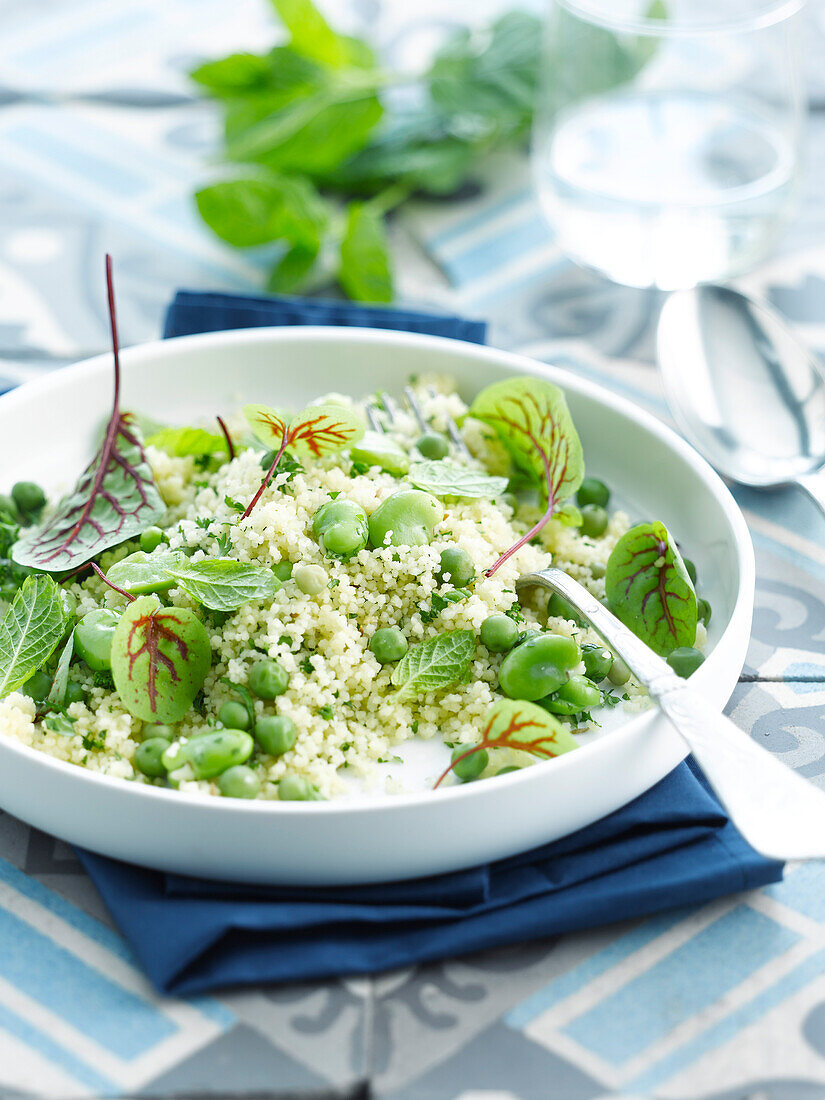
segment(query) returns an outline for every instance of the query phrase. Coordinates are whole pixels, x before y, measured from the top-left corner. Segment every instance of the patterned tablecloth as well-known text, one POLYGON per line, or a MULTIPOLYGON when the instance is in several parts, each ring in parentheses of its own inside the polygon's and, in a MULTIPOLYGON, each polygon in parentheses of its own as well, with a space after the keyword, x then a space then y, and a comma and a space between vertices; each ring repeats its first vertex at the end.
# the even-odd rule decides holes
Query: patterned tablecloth
MULTIPOLYGON (((783 885, 642 921, 378 977, 253 990, 185 1001, 154 996, 68 848, 0 814, 0 1096, 229 1094, 372 1095, 408 1100, 633 1097, 799 1100, 825 1097, 825 866, 790 869, 783 885)), ((192 101, 182 75, 193 58, 268 41, 272 33, 260 0, 0 0, 0 388, 107 347, 101 264, 105 249, 117 256, 120 325, 125 344, 156 337, 163 308, 175 287, 257 288, 266 255, 232 255, 197 225, 188 197, 217 127, 210 108, 192 101)), ((574 268, 560 256, 533 203, 524 164, 496 165, 477 195, 417 208, 395 227, 404 296, 421 304, 438 303, 492 320, 492 343, 563 363, 668 417, 651 362, 656 296, 610 286, 574 268)), ((825 783, 825 522, 801 494, 737 492, 756 545, 758 577, 752 645, 728 713, 752 736, 816 783, 825 783)), ((825 115, 811 118, 807 188, 799 217, 777 257, 749 281, 783 309, 815 348, 825 351, 825 115)), ((427 43, 444 13, 437 0, 419 0, 414 10, 388 0, 352 0, 345 12, 354 25, 368 25, 397 56, 427 43)), ((810 36, 812 71, 820 76, 825 37, 810 36)), ((453 0, 449 18, 461 20, 479 4, 453 0)))

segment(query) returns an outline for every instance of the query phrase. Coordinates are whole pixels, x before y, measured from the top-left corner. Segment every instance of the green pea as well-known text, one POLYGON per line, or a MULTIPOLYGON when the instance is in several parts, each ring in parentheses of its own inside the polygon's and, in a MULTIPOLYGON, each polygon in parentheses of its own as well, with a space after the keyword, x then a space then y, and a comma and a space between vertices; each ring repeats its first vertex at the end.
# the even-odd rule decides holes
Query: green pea
POLYGON ((419 437, 415 442, 415 446, 422 456, 427 459, 434 460, 439 460, 448 456, 449 452, 449 443, 445 436, 437 432, 426 432, 419 437))
POLYGON ((21 481, 16 483, 11 490, 11 496, 20 512, 27 516, 36 517, 42 510, 46 503, 46 496, 42 488, 34 482, 21 481))
POLYGON ((489 763, 489 755, 485 749, 481 749, 468 755, 464 755, 473 746, 465 744, 456 746, 453 751, 451 758, 453 766, 452 770, 457 777, 465 782, 474 780, 482 773, 489 763))
POLYGON ((293 577, 300 591, 306 595, 317 595, 327 587, 328 581, 328 575, 322 567, 317 565, 298 565, 293 568, 293 577))
POLYGON ((259 794, 261 787, 261 782, 257 774, 249 767, 245 765, 235 765, 221 774, 218 779, 218 787, 221 794, 225 797, 253 799, 259 794))
POLYGON ((21 692, 36 702, 42 702, 48 697, 52 684, 52 677, 42 670, 38 670, 33 673, 20 689, 21 692))
POLYGON ((147 777, 160 778, 166 775, 166 768, 162 761, 163 754, 170 748, 170 743, 167 739, 160 737, 152 737, 139 744, 134 756, 134 766, 147 777))
POLYGON ((573 715, 592 708, 599 706, 602 700, 601 693, 594 683, 585 676, 573 675, 554 693, 540 701, 540 705, 551 713, 566 715, 573 715))
POLYGON ((384 433, 367 430, 359 441, 351 446, 350 453, 353 461, 365 464, 370 467, 377 466, 383 470, 395 476, 401 476, 409 470, 409 462, 407 454, 391 437, 384 433))
POLYGON ((511 698, 530 701, 541 699, 559 689, 567 681, 567 672, 578 664, 581 658, 579 647, 573 639, 553 634, 539 634, 514 649, 506 656, 499 671, 499 683, 502 691, 511 698))
POLYGON ((402 631, 397 626, 377 629, 370 639, 368 647, 381 665, 398 661, 405 655, 408 649, 408 642, 402 631))
POLYGON ((186 764, 190 765, 194 774, 197 779, 212 779, 234 765, 244 763, 251 755, 254 749, 254 742, 249 733, 241 730, 223 729, 210 732, 183 742, 175 742, 165 750, 162 756, 162 762, 168 772, 174 771, 186 764))
POLYGON ((264 751, 274 756, 280 756, 287 752, 295 745, 298 735, 297 729, 293 721, 288 716, 276 715, 267 715, 259 718, 256 722, 254 732, 256 739, 264 751))
POLYGON ((290 579, 293 574, 293 564, 288 561, 284 560, 272 566, 272 572, 279 581, 284 582, 290 579))
POLYGON ((314 792, 311 784, 305 777, 287 773, 280 780, 278 786, 279 799, 283 801, 308 801, 313 799, 314 792))
POLYGON ((171 743, 176 738, 176 731, 174 727, 170 725, 162 723, 145 723, 142 729, 142 737, 143 741, 154 738, 161 738, 171 743))
POLYGON ((494 614, 485 619, 480 628, 480 641, 492 653, 505 653, 512 649, 515 644, 519 633, 517 625, 511 618, 504 614, 494 614))
POLYGON ((261 699, 272 700, 287 690, 289 679, 289 674, 279 662, 273 659, 266 659, 257 662, 250 670, 248 680, 248 685, 251 691, 261 699))
POLYGON ((550 595, 547 606, 547 616, 551 618, 556 617, 573 622, 579 626, 583 626, 584 624, 580 617, 568 601, 555 592, 550 595))
POLYGON ((472 560, 466 551, 458 547, 449 547, 441 552, 439 569, 436 576, 440 584, 448 581, 455 586, 460 587, 472 581, 475 576, 475 571, 472 560))
POLYGON ((523 769, 517 765, 510 765, 502 768, 498 770, 495 774, 495 776, 499 776, 509 774, 523 769))
POLYGON ((347 559, 366 547, 369 535, 367 515, 363 508, 355 502, 344 498, 339 498, 323 504, 315 513, 313 520, 313 531, 317 538, 321 549, 330 557, 347 559))
POLYGON ((701 665, 705 659, 703 654, 698 650, 692 647, 678 647, 672 651, 667 658, 667 662, 676 674, 683 678, 689 678, 701 665))
POLYGON ((4 494, 0 494, 0 521, 13 524, 17 524, 20 517, 17 507, 14 501, 11 497, 4 494))
POLYGON ((70 680, 67 684, 65 696, 65 704, 69 705, 76 702, 81 702, 85 700, 86 694, 84 689, 81 684, 76 681, 70 680))
POLYGON ((141 533, 139 540, 140 550, 146 553, 150 553, 156 549, 166 539, 163 530, 156 526, 151 526, 141 533))
POLYGON ((602 646, 591 643, 587 643, 582 646, 582 658, 584 663, 586 675, 593 681, 597 683, 605 679, 608 675, 612 667, 614 658, 611 652, 602 646))
POLYGON ((219 720, 224 727, 246 730, 250 727, 251 723, 250 717, 247 708, 242 703, 235 701, 228 701, 221 706, 218 715, 219 720))
POLYGON ((607 529, 609 517, 605 509, 598 505, 590 504, 583 507, 581 512, 582 520, 580 528, 581 533, 587 537, 594 538, 601 537, 607 529))
POLYGON ((630 670, 625 662, 619 657, 614 655, 612 664, 607 676, 609 682, 615 686, 622 686, 627 683, 631 675, 630 670))
POLYGON ((697 581, 697 572, 696 567, 693 561, 687 558, 683 558, 683 563, 690 579, 693 584, 695 585, 697 581))
POLYGON ((95 609, 84 614, 75 627, 75 652, 94 671, 108 670, 111 666, 111 651, 113 635, 120 618, 120 613, 109 609, 95 609))
POLYGON ((697 611, 699 620, 706 626, 710 624, 712 613, 712 608, 708 601, 704 599, 698 599, 697 611))
POLYGON ((387 535, 391 533, 390 544, 394 546, 411 546, 426 545, 431 542, 436 526, 444 516, 443 505, 432 494, 416 489, 407 489, 393 493, 375 509, 369 519, 369 535, 372 546, 377 548, 384 547, 387 535))
POLYGON ((605 509, 610 499, 610 491, 606 485, 601 481, 595 478, 585 478, 582 482, 577 493, 577 501, 580 506, 597 505, 605 509))

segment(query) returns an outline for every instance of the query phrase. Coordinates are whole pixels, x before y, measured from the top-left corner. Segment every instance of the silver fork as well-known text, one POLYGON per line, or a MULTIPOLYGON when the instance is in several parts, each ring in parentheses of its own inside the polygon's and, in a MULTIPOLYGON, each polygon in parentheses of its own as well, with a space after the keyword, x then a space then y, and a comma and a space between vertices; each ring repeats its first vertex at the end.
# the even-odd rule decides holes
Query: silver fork
MULTIPOLYGON (((382 404, 370 403, 366 406, 366 415, 371 428, 378 432, 386 432, 394 426, 397 420, 399 408, 394 399, 385 391, 381 391, 376 396, 382 404)), ((433 430, 425 417, 416 393, 409 385, 403 389, 403 396, 422 433, 433 430)), ((448 415, 446 419, 447 432, 453 444, 466 457, 472 457, 455 421, 448 415)), ((438 394, 434 387, 428 387, 428 395, 433 397, 438 394)))
POLYGON ((740 833, 753 848, 764 855, 781 861, 825 858, 825 793, 776 759, 712 706, 688 682, 679 678, 661 657, 655 654, 582 586, 556 567, 520 576, 515 585, 517 593, 534 585, 562 595, 624 661, 643 685, 688 746, 740 833))

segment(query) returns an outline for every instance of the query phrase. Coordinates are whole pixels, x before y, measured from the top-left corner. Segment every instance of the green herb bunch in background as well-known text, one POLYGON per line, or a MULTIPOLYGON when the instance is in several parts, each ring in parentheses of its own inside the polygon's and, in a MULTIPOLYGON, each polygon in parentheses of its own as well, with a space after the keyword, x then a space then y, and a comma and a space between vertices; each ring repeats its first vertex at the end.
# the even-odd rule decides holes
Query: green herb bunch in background
MULTIPOLYGON (((457 191, 489 153, 524 142, 531 124, 540 68, 542 25, 537 15, 513 11, 480 32, 463 30, 450 37, 424 72, 413 74, 387 72, 366 42, 335 32, 309 0, 270 0, 290 39, 262 54, 239 53, 201 65, 190 74, 204 92, 222 103, 224 116, 223 160, 239 169, 195 194, 200 215, 213 231, 231 246, 247 248, 278 242, 284 247, 269 276, 268 289, 274 292, 294 292, 334 276, 349 298, 385 303, 393 299, 393 279, 385 223, 386 216, 412 195, 444 196, 457 191)), ((597 75, 596 84, 616 83, 634 74, 645 59, 620 52, 597 75)))

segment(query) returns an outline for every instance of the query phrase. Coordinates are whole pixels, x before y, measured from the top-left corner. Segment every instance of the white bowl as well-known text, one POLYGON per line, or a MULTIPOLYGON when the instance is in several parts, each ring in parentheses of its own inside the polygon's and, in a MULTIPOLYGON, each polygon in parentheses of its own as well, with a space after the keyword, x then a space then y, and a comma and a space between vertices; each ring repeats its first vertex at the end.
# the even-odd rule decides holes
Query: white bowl
MULTIPOLYGON (((619 728, 570 754, 491 781, 391 797, 365 796, 341 802, 284 804, 190 795, 98 775, 0 736, 0 807, 61 839, 119 859, 186 874, 264 883, 325 884, 381 881, 439 873, 497 859, 568 834, 628 803, 666 775, 686 754, 682 741, 657 710, 629 717, 619 728)), ((307 327, 246 330, 189 337, 127 349, 123 354, 123 407, 178 424, 231 409, 245 399, 295 407, 333 389, 361 395, 379 388, 397 392, 410 374, 433 370, 453 375, 465 399, 504 375, 540 373, 563 387, 583 443, 588 470, 605 478, 636 516, 663 519, 698 567, 703 593, 713 605, 710 655, 693 680, 719 708, 728 700, 743 664, 750 632, 754 583, 753 551, 746 525, 728 490, 707 464, 676 435, 644 411, 574 375, 513 354, 439 338, 373 330, 307 327)), ((106 354, 25 385, 0 398, 0 488, 29 477, 55 490, 65 489, 94 453, 111 401, 111 358, 106 354)))

